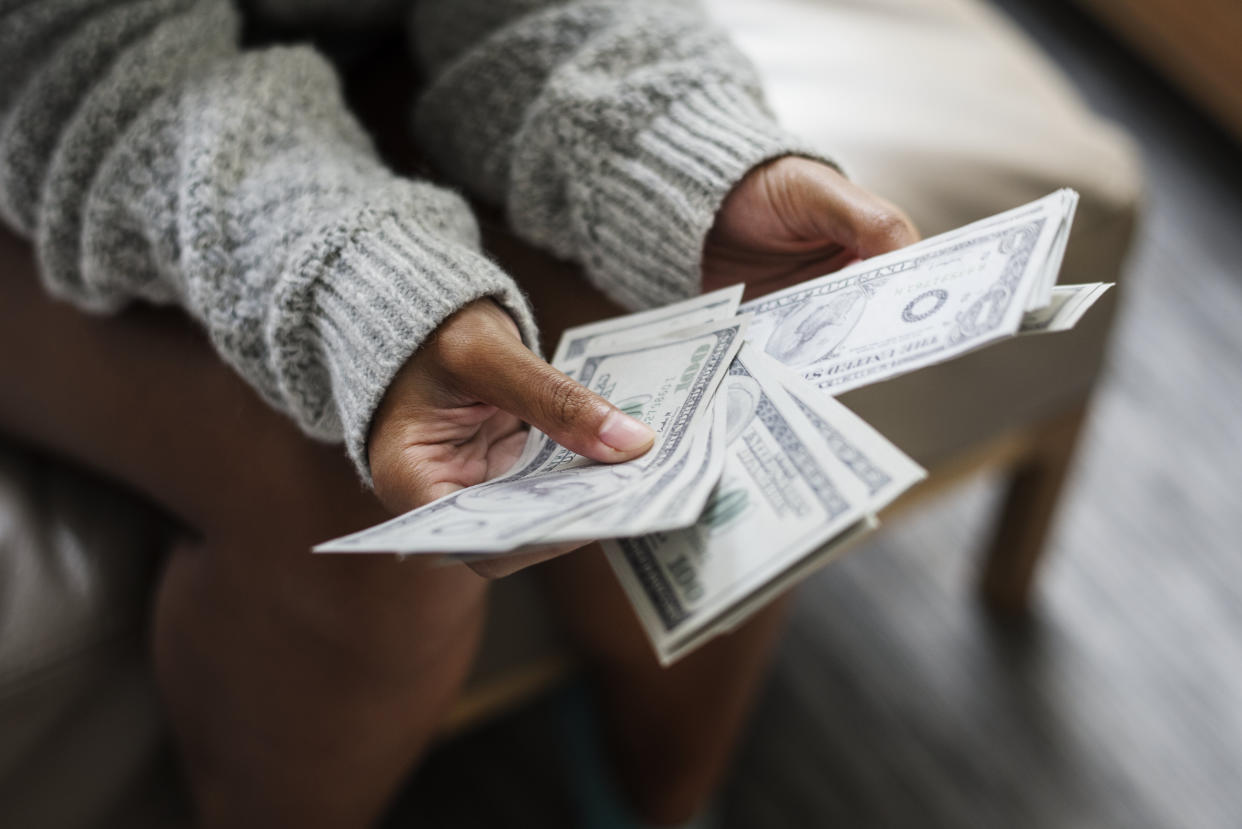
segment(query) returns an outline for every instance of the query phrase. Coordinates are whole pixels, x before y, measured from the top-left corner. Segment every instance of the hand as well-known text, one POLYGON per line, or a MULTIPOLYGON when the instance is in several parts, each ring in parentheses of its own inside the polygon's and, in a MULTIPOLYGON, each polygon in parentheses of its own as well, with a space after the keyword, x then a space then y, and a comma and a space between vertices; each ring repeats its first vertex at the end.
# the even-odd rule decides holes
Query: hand
MULTIPOLYGON (((384 396, 374 418, 368 444, 369 462, 377 496, 390 511, 403 512, 460 489, 503 474, 517 461, 526 437, 523 421, 541 430, 561 445, 594 460, 609 463, 629 460, 645 453, 654 442, 655 432, 541 360, 522 344, 516 323, 491 299, 472 302, 444 321, 402 368, 384 396)), ((571 549, 502 558, 470 565, 480 574, 496 578, 571 549)))
POLYGON ((918 240, 919 234, 905 214, 888 202, 855 185, 830 166, 804 157, 783 157, 753 169, 726 198, 705 243, 702 271, 704 292, 745 281, 747 298, 775 291, 836 270, 855 261, 900 248, 918 240))

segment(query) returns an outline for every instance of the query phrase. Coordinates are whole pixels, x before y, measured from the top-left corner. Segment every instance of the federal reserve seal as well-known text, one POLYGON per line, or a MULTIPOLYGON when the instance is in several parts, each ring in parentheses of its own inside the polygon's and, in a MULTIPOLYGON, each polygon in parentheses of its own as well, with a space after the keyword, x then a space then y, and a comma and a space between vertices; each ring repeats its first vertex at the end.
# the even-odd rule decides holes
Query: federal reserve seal
POLYGON ((939 310, 948 301, 948 291, 941 289, 933 289, 924 292, 911 300, 902 311, 902 319, 908 323, 914 323, 924 320, 939 310))

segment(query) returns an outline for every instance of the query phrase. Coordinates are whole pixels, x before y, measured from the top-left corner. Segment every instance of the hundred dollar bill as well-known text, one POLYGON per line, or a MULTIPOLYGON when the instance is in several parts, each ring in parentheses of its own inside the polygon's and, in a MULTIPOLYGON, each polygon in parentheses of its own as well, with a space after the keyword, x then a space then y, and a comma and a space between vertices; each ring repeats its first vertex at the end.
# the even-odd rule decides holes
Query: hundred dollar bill
POLYGON ((603 541, 607 556, 661 658, 684 651, 689 643, 698 642, 717 620, 746 605, 766 585, 782 577, 823 544, 867 518, 871 500, 867 484, 838 458, 833 446, 818 433, 774 375, 765 372, 763 359, 749 343, 739 354, 719 392, 726 410, 726 455, 723 474, 697 524, 686 529, 603 541))
POLYGON ((755 315, 747 339, 816 386, 834 395, 943 361, 1017 333, 1031 296, 1052 287, 1075 199, 1069 194, 1055 193, 1040 201, 743 304, 739 311, 755 315))
POLYGON ((764 374, 776 377, 800 411, 837 458, 859 481, 867 490, 869 513, 877 513, 913 485, 927 476, 926 470, 847 407, 807 383, 783 366, 767 358, 762 368, 764 374))
POLYGON ((726 431, 724 406, 715 404, 711 421, 699 425, 678 459, 653 474, 646 475, 632 486, 633 492, 609 505, 540 536, 533 546, 540 547, 574 541, 585 541, 681 528, 692 525, 702 512, 714 486, 721 476, 725 459, 724 442, 726 431))
MULTIPOLYGON (((656 644, 657 653, 663 664, 670 664, 711 638, 733 630, 777 597, 819 569, 844 555, 864 536, 879 525, 875 515, 914 484, 926 477, 925 470, 845 406, 805 383, 793 373, 771 360, 765 360, 761 367, 762 373, 778 378, 787 393, 833 453, 865 488, 868 494, 867 513, 861 520, 802 558, 779 576, 747 594, 728 610, 719 614, 693 633, 656 644)), ((757 355, 751 353, 752 361, 758 363, 757 355)))
POLYGON ((500 478, 458 491, 382 524, 317 546, 316 552, 504 553, 531 543, 579 517, 610 506, 620 497, 644 497, 647 491, 666 486, 656 494, 663 496, 671 482, 663 474, 685 456, 681 450, 709 409, 717 387, 741 345, 749 318, 743 316, 699 326, 657 341, 588 352, 576 378, 593 391, 639 417, 657 432, 656 444, 644 456, 622 464, 596 464, 544 438, 536 453, 523 453, 522 463, 500 478))
POLYGON ((1088 284, 1056 286, 1053 290, 1050 301, 1045 307, 1032 311, 1028 311, 1024 316, 1019 330, 1019 334, 1032 334, 1058 332, 1072 329, 1086 312, 1114 283, 1086 283, 1088 284))
POLYGON ((499 553, 448 553, 445 560, 472 562, 503 557, 515 553, 554 553, 570 551, 584 543, 602 538, 652 532, 689 526, 698 518, 723 468, 724 408, 715 405, 708 425, 701 418, 679 451, 679 456, 664 468, 649 469, 627 486, 617 497, 569 523, 556 527, 517 549, 499 553))
POLYGON ((795 563, 787 570, 746 596, 735 605, 699 627, 693 634, 667 639, 655 647, 659 661, 665 666, 670 665, 713 638, 733 631, 770 603, 823 567, 840 559, 880 525, 875 516, 867 515, 827 542, 795 563))
MULTIPOLYGON (((713 404, 713 416, 699 419, 690 429, 675 458, 659 468, 646 471, 617 492, 617 497, 576 519, 560 525, 551 525, 536 539, 511 552, 542 552, 557 548, 572 549, 575 542, 593 541, 600 538, 689 526, 696 520, 722 470, 723 411, 713 404)), ((518 464, 535 455, 548 438, 533 429, 518 464)), ((450 558, 473 561, 495 557, 496 553, 471 553, 450 554, 450 558)), ((632 405, 627 412, 641 419, 642 411, 632 405)))
POLYGON ((588 350, 611 347, 621 343, 641 342, 705 323, 727 319, 736 314, 745 287, 739 284, 670 305, 587 324, 566 330, 563 334, 551 362, 563 372, 580 364, 588 350))
MULTIPOLYGON (((569 329, 563 333, 551 362, 553 366, 572 377, 576 375, 589 350, 596 351, 634 343, 651 341, 702 324, 728 319, 736 315, 744 289, 743 285, 739 284, 670 305, 586 324, 569 329)), ((522 458, 538 452, 545 436, 532 428, 523 449, 522 458)))
MULTIPOLYGON (((586 324, 569 329, 563 333, 551 362, 553 366, 570 376, 575 377, 589 351, 613 348, 633 343, 647 342, 703 324, 728 319, 736 315, 745 286, 739 284, 670 305, 586 324)), ((545 437, 532 428, 523 447, 522 459, 538 452, 545 437)))

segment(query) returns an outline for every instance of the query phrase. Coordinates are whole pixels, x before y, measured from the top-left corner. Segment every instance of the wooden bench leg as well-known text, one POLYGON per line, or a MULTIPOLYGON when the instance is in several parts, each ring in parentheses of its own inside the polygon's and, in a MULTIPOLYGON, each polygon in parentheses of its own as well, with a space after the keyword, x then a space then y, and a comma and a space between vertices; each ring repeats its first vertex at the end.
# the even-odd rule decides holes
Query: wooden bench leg
POLYGON ((1084 401, 1068 411, 1049 419, 1032 433, 1029 454, 1019 461, 1013 473, 983 565, 980 583, 981 597, 990 609, 1004 615, 1019 614, 1028 608, 1036 569, 1053 519, 1061 489, 1073 458, 1074 450, 1088 408, 1084 401))

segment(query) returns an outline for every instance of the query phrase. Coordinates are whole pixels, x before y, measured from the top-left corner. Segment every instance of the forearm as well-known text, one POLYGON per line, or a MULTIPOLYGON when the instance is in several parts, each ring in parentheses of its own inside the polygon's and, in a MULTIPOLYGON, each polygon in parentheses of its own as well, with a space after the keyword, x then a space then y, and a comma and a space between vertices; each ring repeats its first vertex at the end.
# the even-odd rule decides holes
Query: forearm
POLYGON ((425 336, 456 309, 481 296, 495 296, 519 322, 528 342, 536 336, 520 292, 479 252, 478 231, 464 201, 447 191, 396 178, 379 163, 368 138, 345 109, 332 68, 309 48, 278 48, 243 53, 238 46, 236 12, 223 0, 152 0, 127 3, 51 0, 6 13, 1 29, 11 48, 4 52, 3 134, 0 138, 0 200, 6 220, 37 243, 44 283, 55 293, 91 310, 114 310, 135 299, 180 304, 205 326, 216 348, 272 405, 290 414, 310 435, 333 440, 344 437, 365 476, 364 443, 370 418, 388 382, 425 336))
POLYGON ((416 111, 418 140, 438 165, 479 197, 503 206, 515 231, 534 244, 583 266, 588 277, 611 297, 629 307, 654 306, 698 291, 703 241, 724 198, 745 173, 768 159, 793 153, 817 155, 775 124, 765 108, 752 67, 694 3, 581 0, 559 3, 432 0, 416 5, 411 32, 430 84, 416 111))

